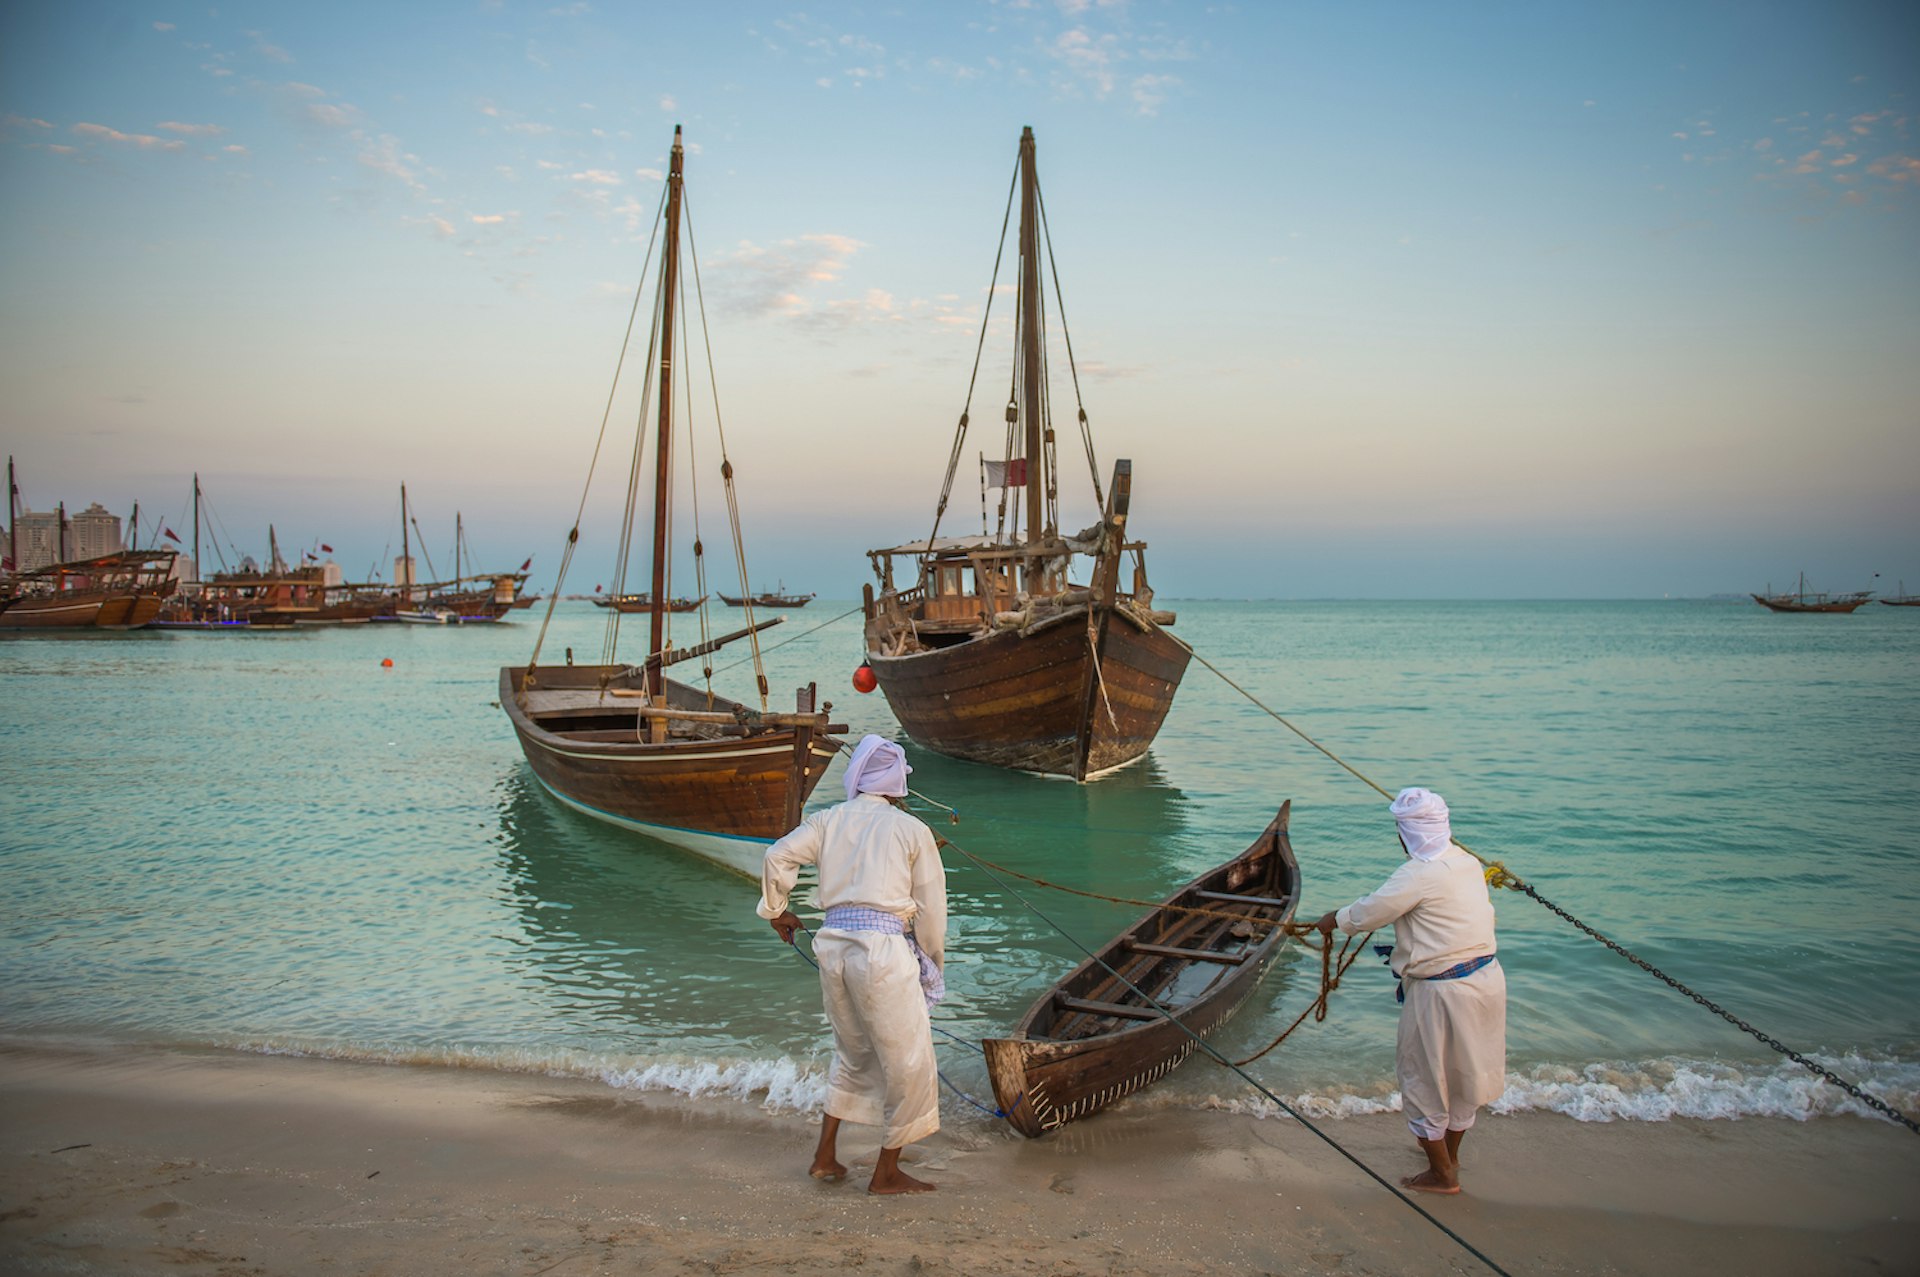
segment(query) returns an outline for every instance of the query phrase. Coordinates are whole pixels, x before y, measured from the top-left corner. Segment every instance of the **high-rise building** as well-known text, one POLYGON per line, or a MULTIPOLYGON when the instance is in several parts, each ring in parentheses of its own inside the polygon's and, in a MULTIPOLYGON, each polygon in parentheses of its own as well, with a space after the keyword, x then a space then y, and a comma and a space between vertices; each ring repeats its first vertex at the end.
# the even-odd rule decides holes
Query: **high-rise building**
POLYGON ((85 511, 69 517, 63 546, 60 531, 60 514, 56 511, 38 512, 20 511, 11 538, 18 548, 17 570, 23 572, 45 567, 64 561, 93 558, 118 552, 124 548, 121 533, 121 518, 96 502, 85 511))
POLYGON ((124 548, 121 533, 121 518, 96 502, 86 510, 70 517, 68 553, 72 559, 88 559, 116 553, 124 548))
POLYGON ((59 515, 55 512, 40 512, 22 511, 17 515, 13 532, 13 539, 18 551, 18 570, 24 572, 52 565, 60 560, 59 527, 59 515))

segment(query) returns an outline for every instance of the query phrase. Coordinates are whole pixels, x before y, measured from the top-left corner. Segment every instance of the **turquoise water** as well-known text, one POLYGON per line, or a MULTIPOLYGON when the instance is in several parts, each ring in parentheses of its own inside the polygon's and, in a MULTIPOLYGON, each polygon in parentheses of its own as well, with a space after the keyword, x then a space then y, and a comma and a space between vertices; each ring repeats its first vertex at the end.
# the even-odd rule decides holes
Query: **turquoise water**
MULTIPOLYGON (((755 886, 682 853, 565 811, 534 784, 496 699, 498 666, 527 659, 538 612, 492 627, 381 626, 271 634, 147 634, 0 640, 0 1032, 579 1073, 624 1086, 738 1095, 742 1102, 807 1110, 821 1100, 827 1048, 813 972, 754 917, 755 886)), ((1425 783, 1447 796, 1462 840, 1530 880, 1543 894, 1751 1023, 1911 1111, 1920 1107, 1920 946, 1911 923, 1920 889, 1920 611, 1873 606, 1852 617, 1775 616, 1747 602, 1181 603, 1177 632, 1225 673, 1386 788, 1425 783)), ((939 830, 979 857, 1101 894, 1154 899, 1245 846, 1289 797, 1308 917, 1353 899, 1391 871, 1400 856, 1382 800, 1195 662, 1151 754, 1087 787, 910 753, 916 788, 961 814, 939 830)), ((1497 908, 1511 995, 1507 1108, 1547 1108, 1592 1119, 1856 1112, 1852 1103, 1513 892, 1497 908)), ((940 1026, 968 1042, 1004 1029, 1089 946, 1115 934, 1139 911, 1017 884, 1017 899, 961 854, 948 852, 954 933, 940 1026)), ((1392 980, 1371 958, 1353 968, 1325 1024, 1309 1025, 1249 1070, 1276 1093, 1324 1114, 1391 1106, 1392 980)), ((852 618, 804 635, 850 605, 819 600, 768 636, 777 708, 812 677, 855 731, 896 731, 883 699, 850 690, 860 639, 852 618)), ((1295 1016, 1316 990, 1317 961, 1295 950, 1218 1041, 1229 1054, 1250 1054, 1295 1016)), ((1243 1082, 1204 1060, 1188 1065, 1133 1104, 1265 1106, 1243 1082)), ((598 658, 603 616, 584 604, 562 604, 546 651, 598 658)), ((942 1038, 945 1076, 984 1099, 978 1052, 942 1038)), ((989 1121, 949 1094, 950 1123, 989 1121)), ((724 670, 720 690, 741 695, 751 671, 724 670)), ((837 767, 816 802, 840 797, 837 767)))

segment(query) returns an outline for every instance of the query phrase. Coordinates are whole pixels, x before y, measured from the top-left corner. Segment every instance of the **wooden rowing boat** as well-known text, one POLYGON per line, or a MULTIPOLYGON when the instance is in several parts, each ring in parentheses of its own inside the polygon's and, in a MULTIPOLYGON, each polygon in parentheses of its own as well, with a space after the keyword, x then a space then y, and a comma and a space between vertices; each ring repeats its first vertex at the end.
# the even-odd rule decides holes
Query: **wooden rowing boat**
POLYGON ((983 1048, 995 1096, 1008 1121, 1025 1136, 1037 1136, 1104 1107, 1166 1075, 1197 1049, 1195 1034, 1204 1039, 1220 1028, 1252 991, 1280 951, 1299 898, 1299 874, 1288 836, 1290 800, 1246 852, 1195 879, 1069 974, 1031 1007, 1009 1038, 985 1040, 983 1048))

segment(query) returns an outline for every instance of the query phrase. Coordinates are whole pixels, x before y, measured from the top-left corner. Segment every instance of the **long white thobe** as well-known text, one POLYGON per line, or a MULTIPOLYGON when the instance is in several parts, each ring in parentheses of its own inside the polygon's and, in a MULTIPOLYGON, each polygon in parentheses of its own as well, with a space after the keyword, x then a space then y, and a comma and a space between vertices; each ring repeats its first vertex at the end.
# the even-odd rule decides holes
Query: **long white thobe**
MULTIPOLYGON (((840 1119, 884 1127, 883 1146, 897 1149, 938 1130, 938 1079, 927 1009, 919 981, 919 963, 903 935, 822 927, 814 936, 823 1000, 835 1041, 826 1112, 840 1119)), ((764 858, 759 916, 771 920, 784 912, 802 867, 816 865, 823 908, 861 906, 894 914, 910 926, 921 949, 943 970, 947 911, 944 871, 933 836, 925 824, 879 795, 863 793, 850 801, 816 813, 770 847, 764 858)))
POLYGON ((1445 980, 1426 979, 1468 959, 1496 953, 1494 910, 1479 862, 1462 850, 1453 847, 1427 862, 1409 858, 1374 892, 1337 911, 1336 924, 1348 935, 1392 925, 1396 934, 1391 967, 1401 978, 1406 997, 1399 1021, 1396 1062, 1404 1115, 1417 1137, 1432 1140, 1472 1125, 1477 1107, 1498 1098, 1505 1089, 1505 977, 1497 960, 1466 976, 1445 980))

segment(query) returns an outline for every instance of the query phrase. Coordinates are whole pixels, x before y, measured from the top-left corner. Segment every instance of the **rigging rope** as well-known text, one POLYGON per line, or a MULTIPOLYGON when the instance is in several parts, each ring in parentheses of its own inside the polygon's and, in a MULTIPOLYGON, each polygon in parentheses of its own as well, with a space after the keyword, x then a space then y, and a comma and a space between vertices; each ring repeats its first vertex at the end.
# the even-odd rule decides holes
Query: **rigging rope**
POLYGON ((982 357, 999 270, 1003 259, 1007 228, 1010 222, 1014 191, 1018 185, 1019 165, 1016 161, 989 287, 972 371, 969 379, 967 396, 959 420, 932 529, 927 540, 929 552, 949 500, 952 485, 958 466, 968 425, 971 403, 982 357))
POLYGON ((1070 373, 1074 389, 1078 420, 1085 448, 1094 490, 1096 509, 1105 510, 1105 503, 1092 436, 1078 377, 1064 305, 1064 295, 1059 282, 1056 259, 1052 248, 1043 195, 1036 176, 1036 201, 1040 217, 1041 231, 1046 244, 1047 258, 1059 311, 1061 329, 1069 362, 1070 373))
MULTIPOLYGON (((1900 1111, 1746 1022, 1598 931, 1544 896, 1496 860, 1489 860, 1456 838, 1451 842, 1482 863, 1488 887, 1509 889, 1525 894, 1585 934, 1716 1015, 1846 1093, 1853 1098, 1920 1136, 1920 1123, 1900 1111)), ((1241 695, 1375 792, 1391 800, 1393 795, 1240 686, 1197 652, 1192 656, 1241 695)))
POLYGON ((580 525, 610 421, 621 373, 624 366, 653 254, 658 240, 667 194, 664 183, 660 200, 624 334, 586 478, 555 580, 528 665, 529 670, 537 666, 540 651, 562 592, 562 586, 578 542, 580 525))
MULTIPOLYGON (((711 337, 706 318, 697 249, 694 239, 691 211, 683 193, 683 203, 687 208, 688 246, 699 309, 703 342, 707 358, 709 385, 712 391, 717 435, 722 455, 721 470, 744 612, 762 712, 766 712, 769 704, 769 684, 764 668, 761 646, 754 620, 752 599, 733 467, 727 450, 714 373, 711 337)), ((706 663, 709 680, 713 671, 710 660, 706 663)))

